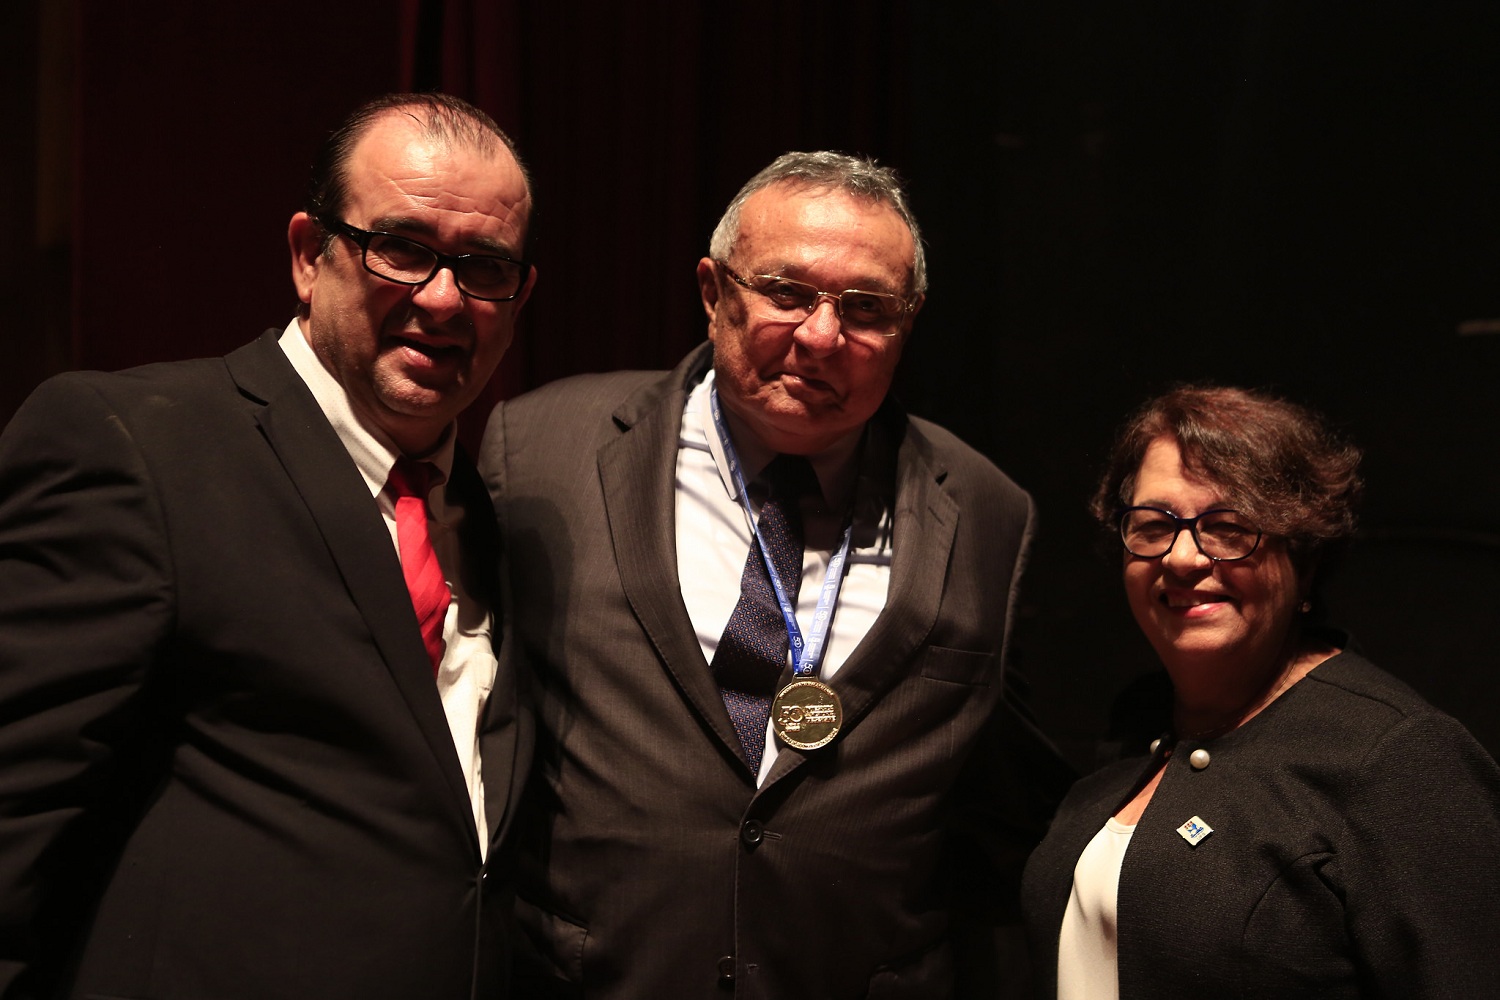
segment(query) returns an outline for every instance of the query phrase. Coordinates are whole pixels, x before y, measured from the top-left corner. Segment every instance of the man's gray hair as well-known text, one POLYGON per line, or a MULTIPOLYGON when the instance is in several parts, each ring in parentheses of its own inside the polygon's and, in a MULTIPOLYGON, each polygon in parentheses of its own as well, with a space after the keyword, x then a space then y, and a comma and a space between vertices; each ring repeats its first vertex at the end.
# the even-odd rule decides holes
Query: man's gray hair
POLYGON ((914 244, 914 254, 912 266, 913 294, 924 294, 927 288, 925 252, 919 227, 910 209, 899 177, 893 169, 879 166, 874 159, 829 151, 785 153, 749 180, 734 197, 713 232, 708 253, 714 260, 727 261, 739 238, 742 207, 753 194, 774 184, 783 183, 841 191, 853 196, 889 205, 908 227, 914 244))

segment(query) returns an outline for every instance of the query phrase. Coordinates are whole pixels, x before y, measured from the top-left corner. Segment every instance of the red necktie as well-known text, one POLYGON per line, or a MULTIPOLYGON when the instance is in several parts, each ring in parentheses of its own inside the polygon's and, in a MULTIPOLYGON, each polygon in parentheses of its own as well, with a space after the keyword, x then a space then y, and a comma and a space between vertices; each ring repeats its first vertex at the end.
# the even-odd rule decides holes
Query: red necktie
POLYGON ((424 643, 436 677, 445 649, 443 632, 446 615, 452 597, 432 544, 428 528, 428 493, 437 470, 432 464, 401 457, 390 472, 387 488, 395 498, 395 513, 400 561, 424 643))

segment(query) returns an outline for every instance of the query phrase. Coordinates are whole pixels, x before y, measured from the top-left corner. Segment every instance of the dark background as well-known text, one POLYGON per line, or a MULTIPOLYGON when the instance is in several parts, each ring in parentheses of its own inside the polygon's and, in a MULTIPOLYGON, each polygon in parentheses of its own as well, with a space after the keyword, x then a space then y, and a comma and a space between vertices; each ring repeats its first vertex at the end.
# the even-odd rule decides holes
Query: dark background
POLYGON ((668 367, 705 335, 692 272, 720 211, 743 180, 785 149, 833 148, 874 155, 905 175, 928 240, 933 285, 897 385, 904 402, 973 442, 1035 494, 1042 519, 1016 635, 1017 660, 1043 727, 1082 768, 1095 760, 1113 693, 1155 661, 1127 616, 1113 556, 1101 556, 1083 506, 1114 427, 1138 401, 1179 379, 1205 379, 1271 388, 1325 412, 1368 450, 1365 535, 1327 594, 1334 618, 1350 626, 1365 649, 1500 750, 1500 685, 1494 669, 1500 575, 1497 377, 1500 337, 1500 5, 1488 0, 1404 4, 1291 0, 1045 0, 595 4, 482 0, 227 4, 12 0, 8 58, 0 61, 17 143, 0 163, 6 317, 0 332, 0 421, 49 373, 223 353, 290 319, 295 304, 284 234, 318 141, 358 101, 392 89, 441 88, 476 101, 516 137, 537 179, 538 211, 528 251, 541 272, 517 345, 464 430, 471 441, 493 400, 577 371, 668 367))

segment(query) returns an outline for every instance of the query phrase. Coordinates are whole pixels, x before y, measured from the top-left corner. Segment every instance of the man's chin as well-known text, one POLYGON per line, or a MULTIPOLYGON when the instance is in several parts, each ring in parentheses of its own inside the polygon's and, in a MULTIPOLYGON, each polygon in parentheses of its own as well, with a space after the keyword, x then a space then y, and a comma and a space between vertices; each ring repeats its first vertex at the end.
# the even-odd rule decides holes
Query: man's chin
POLYGON ((792 450, 801 453, 809 453, 808 448, 817 451, 843 437, 859 425, 850 423, 845 414, 835 408, 820 408, 801 405, 783 405, 762 410, 752 424, 753 430, 764 444, 778 451, 792 450))
POLYGON ((409 348, 390 352, 382 356, 377 363, 377 384, 382 387, 381 394, 394 405, 405 399, 415 406, 423 407, 460 394, 468 381, 469 361, 466 355, 458 354, 447 356, 441 354, 431 355, 409 348))
POLYGON ((379 395, 380 404, 394 416, 417 420, 447 421, 456 416, 478 394, 468 392, 464 384, 451 379, 428 381, 407 377, 387 386, 379 395))

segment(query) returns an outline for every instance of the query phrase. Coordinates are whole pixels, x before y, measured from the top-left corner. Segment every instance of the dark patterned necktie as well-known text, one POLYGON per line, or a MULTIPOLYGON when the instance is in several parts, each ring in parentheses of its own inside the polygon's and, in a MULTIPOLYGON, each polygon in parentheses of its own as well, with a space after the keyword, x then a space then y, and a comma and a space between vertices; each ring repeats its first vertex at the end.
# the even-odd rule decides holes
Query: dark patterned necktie
POLYGON ((387 487, 395 499, 395 517, 401 565, 426 650, 436 677, 445 649, 443 631, 447 612, 452 596, 431 541, 428 525, 428 495, 437 469, 430 464, 403 457, 398 459, 390 474, 387 487))
MULTIPOLYGON (((790 644, 785 621, 763 561, 759 542, 753 539, 742 576, 741 594, 716 650, 711 666, 752 773, 759 773, 772 696, 787 659, 790 644)), ((787 596, 795 608, 802 572, 803 544, 800 497, 819 492, 818 482, 806 457, 780 454, 760 475, 770 486, 770 494, 762 506, 758 525, 787 596)))

